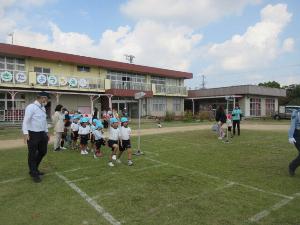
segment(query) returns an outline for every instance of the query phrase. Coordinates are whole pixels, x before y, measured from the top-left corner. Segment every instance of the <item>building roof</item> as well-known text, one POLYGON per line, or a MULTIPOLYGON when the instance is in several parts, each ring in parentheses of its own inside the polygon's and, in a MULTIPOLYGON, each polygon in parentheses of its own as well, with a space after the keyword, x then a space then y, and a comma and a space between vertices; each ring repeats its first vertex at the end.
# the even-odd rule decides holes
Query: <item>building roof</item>
POLYGON ((239 86, 235 86, 223 87, 206 89, 194 90, 189 90, 188 93, 188 98, 192 98, 220 96, 242 95, 254 95, 267 96, 282 97, 286 97, 286 89, 271 88, 254 85, 241 85, 239 86))
POLYGON ((128 72, 144 74, 174 78, 180 78, 189 79, 193 77, 192 73, 178 71, 159 68, 145 66, 114 61, 95 58, 76 55, 39 49, 21 46, 8 44, 0 43, 0 54, 4 54, 9 55, 20 57, 28 57, 59 62, 65 62, 80 65, 94 66, 103 68, 111 70, 128 72))

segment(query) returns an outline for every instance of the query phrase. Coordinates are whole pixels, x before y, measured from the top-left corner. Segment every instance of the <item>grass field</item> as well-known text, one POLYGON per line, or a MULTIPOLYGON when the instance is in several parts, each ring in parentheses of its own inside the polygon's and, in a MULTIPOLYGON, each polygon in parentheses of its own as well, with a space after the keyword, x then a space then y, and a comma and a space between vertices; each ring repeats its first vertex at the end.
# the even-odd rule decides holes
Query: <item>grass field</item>
MULTIPOLYGON (((0 225, 80 225, 116 224, 143 225, 233 225, 248 224, 271 225, 295 225, 300 224, 299 212, 300 208, 299 202, 300 196, 299 192, 300 174, 292 178, 287 175, 287 166, 289 162, 296 154, 295 148, 287 143, 287 134, 283 132, 249 131, 242 131, 242 136, 236 137, 228 144, 221 143, 212 132, 199 131, 191 133, 176 133, 160 135, 142 136, 142 149, 146 155, 134 158, 135 165, 131 168, 126 165, 126 158, 122 158, 124 163, 113 168, 107 167, 107 157, 95 161, 91 155, 82 156, 77 152, 68 151, 62 152, 49 152, 40 168, 47 173, 42 182, 38 184, 32 182, 29 177, 26 164, 27 156, 27 149, 0 150, 0 170, 1 174, 0 187, 0 225)), ((110 151, 105 147, 106 157, 110 151)), ((137 139, 133 139, 134 147, 137 139)))

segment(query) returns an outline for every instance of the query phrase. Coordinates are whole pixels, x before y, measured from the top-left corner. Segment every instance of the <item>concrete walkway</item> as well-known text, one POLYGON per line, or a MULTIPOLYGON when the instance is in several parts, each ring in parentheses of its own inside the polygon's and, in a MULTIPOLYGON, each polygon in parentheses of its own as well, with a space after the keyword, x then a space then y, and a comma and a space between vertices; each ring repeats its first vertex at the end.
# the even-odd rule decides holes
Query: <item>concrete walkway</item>
MULTIPOLYGON (((166 133, 181 132, 185 132, 197 130, 209 130, 211 129, 211 125, 196 125, 192 126, 170 127, 159 128, 143 129, 141 131, 141 135, 161 134, 166 133)), ((242 130, 255 130, 276 131, 288 131, 289 127, 289 125, 273 125, 263 124, 259 125, 249 124, 242 124, 241 127, 242 130)), ((23 139, 16 139, 14 140, 0 140, 0 150, 16 148, 23 147, 25 147, 25 143, 24 143, 23 139)), ((133 136, 137 136, 137 130, 133 130, 132 135, 133 136)), ((50 138, 50 143, 54 142, 53 141, 53 137, 50 138)))

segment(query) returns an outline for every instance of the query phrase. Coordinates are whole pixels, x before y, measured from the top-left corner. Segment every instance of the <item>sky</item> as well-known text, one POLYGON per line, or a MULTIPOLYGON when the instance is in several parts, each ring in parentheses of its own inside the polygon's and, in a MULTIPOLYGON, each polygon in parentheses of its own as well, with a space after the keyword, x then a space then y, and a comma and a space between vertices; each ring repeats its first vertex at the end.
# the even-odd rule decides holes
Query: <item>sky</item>
POLYGON ((193 73, 193 79, 185 80, 185 85, 191 89, 196 89, 202 86, 203 76, 206 88, 251 84, 257 84, 263 82, 276 81, 283 85, 300 84, 300 1, 295 0, 189 0, 54 0, 0 0, 0 43, 12 43, 12 38, 8 35, 13 32, 14 44, 81 55, 105 59, 127 62, 124 55, 135 55, 134 64, 144 65, 193 73))

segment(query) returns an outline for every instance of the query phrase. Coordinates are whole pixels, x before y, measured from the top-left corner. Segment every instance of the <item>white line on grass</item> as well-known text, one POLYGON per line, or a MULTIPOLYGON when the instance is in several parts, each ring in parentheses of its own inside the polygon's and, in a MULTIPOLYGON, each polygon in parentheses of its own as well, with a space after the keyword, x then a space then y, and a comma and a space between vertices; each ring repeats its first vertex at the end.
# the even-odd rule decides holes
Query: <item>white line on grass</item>
POLYGON ((75 191, 88 203, 101 215, 111 224, 114 225, 120 225, 121 223, 114 218, 110 213, 106 212, 107 211, 94 200, 83 191, 77 186, 73 183, 67 178, 61 174, 57 172, 56 171, 56 175, 61 179, 67 184, 68 184, 70 188, 71 188, 75 191))
MULTIPOLYGON (((242 186, 249 189, 256 190, 256 191, 272 195, 277 196, 279 196, 287 199, 294 198, 290 196, 289 196, 279 193, 274 192, 261 189, 250 185, 246 185, 238 182, 232 181, 215 176, 199 171, 190 169, 180 166, 175 165, 173 164, 167 163, 167 165, 172 166, 170 167, 181 169, 186 171, 195 173, 200 174, 203 176, 205 176, 213 179, 222 180, 229 183, 233 182, 233 183, 237 185, 242 186)), ((164 162, 147 157, 144 158, 146 159, 160 163, 166 163, 164 162)))
POLYGON ((11 183, 11 182, 15 182, 26 179, 25 177, 19 177, 21 178, 16 178, 5 180, 0 182, 0 184, 11 183))
POLYGON ((292 197, 288 199, 284 199, 278 202, 272 206, 268 209, 262 211, 258 213, 250 218, 249 217, 249 221, 253 222, 257 222, 267 216, 272 212, 270 211, 275 211, 279 209, 287 204, 295 198, 293 197, 292 197))

